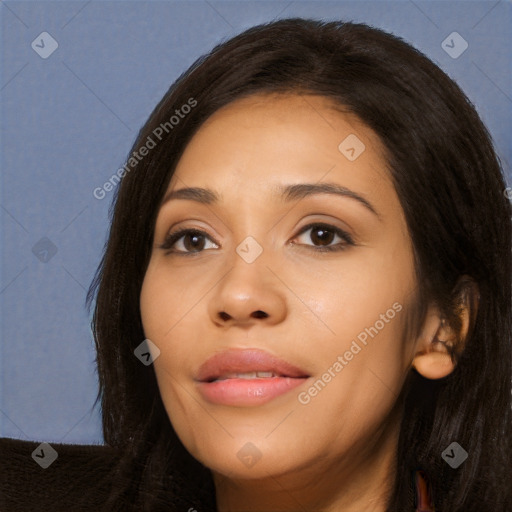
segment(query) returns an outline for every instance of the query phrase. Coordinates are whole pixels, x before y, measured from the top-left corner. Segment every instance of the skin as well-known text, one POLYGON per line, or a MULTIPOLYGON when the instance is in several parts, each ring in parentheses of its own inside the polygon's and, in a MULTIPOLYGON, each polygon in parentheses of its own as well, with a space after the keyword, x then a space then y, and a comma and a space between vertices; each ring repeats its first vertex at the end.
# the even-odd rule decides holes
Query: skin
MULTIPOLYGON (((385 150, 375 133, 352 114, 342 113, 323 97, 291 95, 254 95, 234 102, 216 112, 201 126, 182 155, 167 192, 187 187, 208 187, 221 195, 218 203, 204 204, 188 199, 173 199, 160 206, 155 228, 154 246, 141 291, 141 312, 145 335, 162 351, 154 364, 160 392, 170 420, 187 450, 213 471, 219 511, 281 511, 302 510, 383 512, 394 477, 394 462, 401 412, 396 401, 411 365, 430 379, 445 376, 454 368, 438 339, 448 342, 451 334, 432 305, 415 339, 406 336, 406 321, 417 294, 412 247, 403 212, 386 166, 385 150), (260 406, 238 407, 210 404, 199 394, 194 377, 200 365, 212 355, 227 348, 261 348, 303 369, 312 376, 297 388, 260 406), (376 323, 396 302, 403 308, 377 332, 330 382, 305 404, 298 400, 350 347, 359 334, 376 323), (287 202, 275 193, 278 185, 322 182, 337 183, 367 199, 377 214, 353 198, 319 194, 287 202), (355 242, 340 251, 319 252, 323 245, 317 229, 301 230, 313 221, 344 229, 355 242), (205 232, 196 253, 189 235, 176 241, 173 253, 161 247, 169 231, 191 227, 205 232), (254 238, 264 251, 251 263, 247 263, 235 250, 248 235, 254 238), (365 150, 352 162, 337 147, 351 133, 365 144, 365 150), (252 467, 245 466, 236 454, 250 441, 262 456, 252 467)), ((336 246, 344 241, 332 232, 325 245, 336 246)))

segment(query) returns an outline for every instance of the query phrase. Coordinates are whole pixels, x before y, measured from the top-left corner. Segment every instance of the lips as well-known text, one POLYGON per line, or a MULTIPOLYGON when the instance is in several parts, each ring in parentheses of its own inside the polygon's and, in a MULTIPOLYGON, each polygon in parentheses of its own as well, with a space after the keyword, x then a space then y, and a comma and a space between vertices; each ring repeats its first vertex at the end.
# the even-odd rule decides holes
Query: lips
POLYGON ((301 378, 309 376, 306 372, 295 366, 262 350, 254 349, 232 349, 214 355, 207 360, 200 368, 197 376, 197 380, 203 382, 211 382, 215 380, 229 378, 235 374, 258 372, 272 373, 279 377, 301 378))
POLYGON ((196 379, 199 391, 206 401, 217 404, 240 406, 251 406, 263 404, 303 383, 309 376, 305 371, 290 363, 259 349, 231 349, 214 355, 201 365, 197 374, 196 379))

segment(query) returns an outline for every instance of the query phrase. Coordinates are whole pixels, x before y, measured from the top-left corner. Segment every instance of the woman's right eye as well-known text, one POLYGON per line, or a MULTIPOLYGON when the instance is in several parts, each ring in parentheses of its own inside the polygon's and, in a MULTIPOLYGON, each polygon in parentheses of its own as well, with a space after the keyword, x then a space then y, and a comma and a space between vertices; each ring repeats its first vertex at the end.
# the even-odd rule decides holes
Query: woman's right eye
MULTIPOLYGON (((184 255, 188 256, 196 254, 203 251, 205 248, 205 239, 212 240, 204 231, 193 229, 182 229, 168 234, 164 242, 160 247, 170 253, 184 255), (178 249, 176 248, 181 245, 184 249, 178 249)), ((213 245, 217 245, 215 241, 213 245)))

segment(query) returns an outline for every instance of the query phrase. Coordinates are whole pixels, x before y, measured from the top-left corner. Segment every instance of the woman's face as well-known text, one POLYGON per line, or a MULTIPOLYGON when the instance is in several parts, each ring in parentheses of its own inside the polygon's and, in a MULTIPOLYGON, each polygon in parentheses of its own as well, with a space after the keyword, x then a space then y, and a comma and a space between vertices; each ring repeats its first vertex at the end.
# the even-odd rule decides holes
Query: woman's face
POLYGON ((232 103, 212 115, 191 140, 179 162, 156 220, 154 246, 141 293, 141 312, 145 334, 161 351, 154 364, 162 399, 173 426, 188 451, 217 474, 246 479, 289 474, 318 479, 320 474, 336 476, 365 465, 372 472, 377 459, 390 465, 396 444, 397 418, 393 409, 414 355, 415 341, 405 337, 406 317, 415 295, 413 252, 403 212, 385 164, 383 148, 377 136, 353 115, 339 113, 324 97, 255 95, 232 103), (165 238, 181 229, 200 231, 178 236, 174 242, 165 238), (209 190, 195 193, 183 191, 191 187, 209 190))

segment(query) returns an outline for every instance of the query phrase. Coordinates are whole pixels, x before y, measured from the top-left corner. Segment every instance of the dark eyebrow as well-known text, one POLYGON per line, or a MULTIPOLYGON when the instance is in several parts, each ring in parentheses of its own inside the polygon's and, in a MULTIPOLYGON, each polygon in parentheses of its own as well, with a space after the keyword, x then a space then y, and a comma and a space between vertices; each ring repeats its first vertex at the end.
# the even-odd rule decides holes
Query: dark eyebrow
POLYGON ((282 196, 285 201, 289 201, 301 199, 311 195, 320 194, 325 194, 334 195, 351 198, 359 202, 378 217, 380 217, 377 211, 369 201, 357 193, 347 188, 335 183, 300 183, 302 184, 297 184, 278 187, 278 191, 282 196))
POLYGON ((214 191, 210 189, 197 187, 190 187, 171 191, 165 195, 161 205, 163 205, 169 201, 178 199, 189 200, 195 201, 204 204, 211 204, 219 201, 219 195, 214 191))
MULTIPOLYGON (((281 195, 282 199, 287 202, 300 199, 317 194, 327 194, 350 198, 356 200, 378 217, 380 217, 377 211, 369 201, 355 192, 347 188, 335 183, 301 183, 277 187, 277 193, 281 195)), ((190 200, 205 204, 210 204, 219 202, 220 196, 212 189, 197 187, 190 187, 171 191, 167 193, 162 202, 162 205, 169 201, 179 199, 190 200)))

